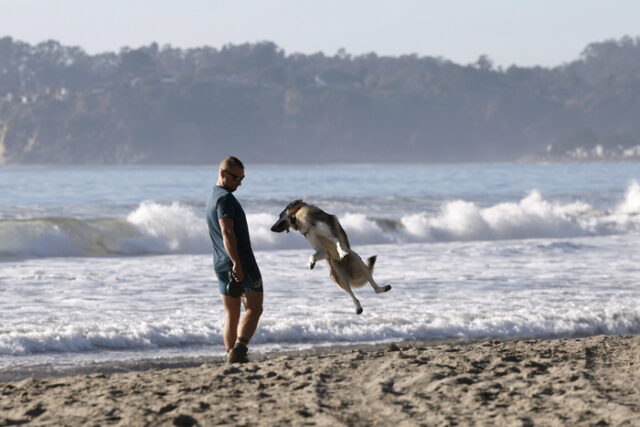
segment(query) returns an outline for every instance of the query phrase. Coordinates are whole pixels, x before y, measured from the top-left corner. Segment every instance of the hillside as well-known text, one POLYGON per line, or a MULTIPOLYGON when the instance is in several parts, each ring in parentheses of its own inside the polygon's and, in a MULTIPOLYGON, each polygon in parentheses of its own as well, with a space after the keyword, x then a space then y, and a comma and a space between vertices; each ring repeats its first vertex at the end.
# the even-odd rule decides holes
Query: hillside
POLYGON ((589 44, 577 60, 555 68, 495 67, 485 55, 474 64, 462 65, 440 58, 415 56, 386 57, 373 54, 353 56, 342 50, 333 56, 288 54, 271 42, 210 48, 184 49, 156 45, 96 55, 51 41, 33 46, 7 37, 0 39, 0 164, 115 164, 160 163, 199 164, 216 162, 220 157, 232 153, 249 162, 270 163, 321 162, 432 162, 580 158, 634 158, 640 155, 640 38, 627 38, 589 44))

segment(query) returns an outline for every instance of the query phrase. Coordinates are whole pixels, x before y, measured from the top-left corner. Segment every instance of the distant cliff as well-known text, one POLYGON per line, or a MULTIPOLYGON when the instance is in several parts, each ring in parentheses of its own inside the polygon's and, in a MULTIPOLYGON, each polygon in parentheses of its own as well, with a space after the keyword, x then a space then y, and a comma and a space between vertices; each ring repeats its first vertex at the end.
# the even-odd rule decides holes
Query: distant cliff
POLYGON ((0 39, 0 164, 178 163, 183 164, 213 163, 230 152, 252 163, 339 162, 430 162, 576 158, 635 158, 640 156, 640 37, 589 44, 578 60, 556 68, 496 68, 485 55, 474 64, 460 65, 441 58, 412 56, 384 57, 373 54, 352 56, 342 50, 333 56, 288 54, 269 42, 212 48, 182 49, 156 45, 96 55, 51 41, 32 46, 7 37, 0 39))

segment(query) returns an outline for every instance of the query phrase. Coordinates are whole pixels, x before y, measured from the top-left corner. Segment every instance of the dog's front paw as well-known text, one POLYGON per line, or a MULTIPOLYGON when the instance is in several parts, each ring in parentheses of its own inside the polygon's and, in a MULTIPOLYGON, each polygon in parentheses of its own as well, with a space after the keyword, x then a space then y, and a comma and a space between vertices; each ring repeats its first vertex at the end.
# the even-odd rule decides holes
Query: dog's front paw
POLYGON ((312 270, 314 269, 316 262, 316 260, 314 256, 312 256, 314 255, 310 256, 308 264, 309 269, 312 270))

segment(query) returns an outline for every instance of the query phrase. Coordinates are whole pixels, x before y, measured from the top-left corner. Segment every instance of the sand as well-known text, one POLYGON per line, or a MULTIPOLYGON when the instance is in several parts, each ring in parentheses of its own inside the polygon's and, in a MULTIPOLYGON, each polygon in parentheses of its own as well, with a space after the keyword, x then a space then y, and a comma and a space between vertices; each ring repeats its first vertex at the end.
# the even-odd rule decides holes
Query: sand
POLYGON ((228 365, 220 362, 179 369, 153 369, 110 374, 100 373, 44 378, 30 378, 17 382, 0 383, 0 425, 179 425, 297 425, 369 426, 466 425, 619 425, 640 426, 640 336, 596 336, 579 339, 483 341, 463 345, 423 342, 401 343, 375 347, 335 348, 316 354, 297 353, 274 355, 243 365, 228 365))

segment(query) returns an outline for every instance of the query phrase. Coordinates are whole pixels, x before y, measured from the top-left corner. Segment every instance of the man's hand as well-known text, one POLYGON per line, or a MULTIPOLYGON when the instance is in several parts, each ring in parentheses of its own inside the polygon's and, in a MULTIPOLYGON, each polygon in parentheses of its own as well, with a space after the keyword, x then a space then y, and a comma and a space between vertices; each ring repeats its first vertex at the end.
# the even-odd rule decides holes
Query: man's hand
POLYGON ((232 276, 236 282, 241 283, 242 283, 244 279, 244 275, 241 267, 238 262, 232 265, 232 276))

